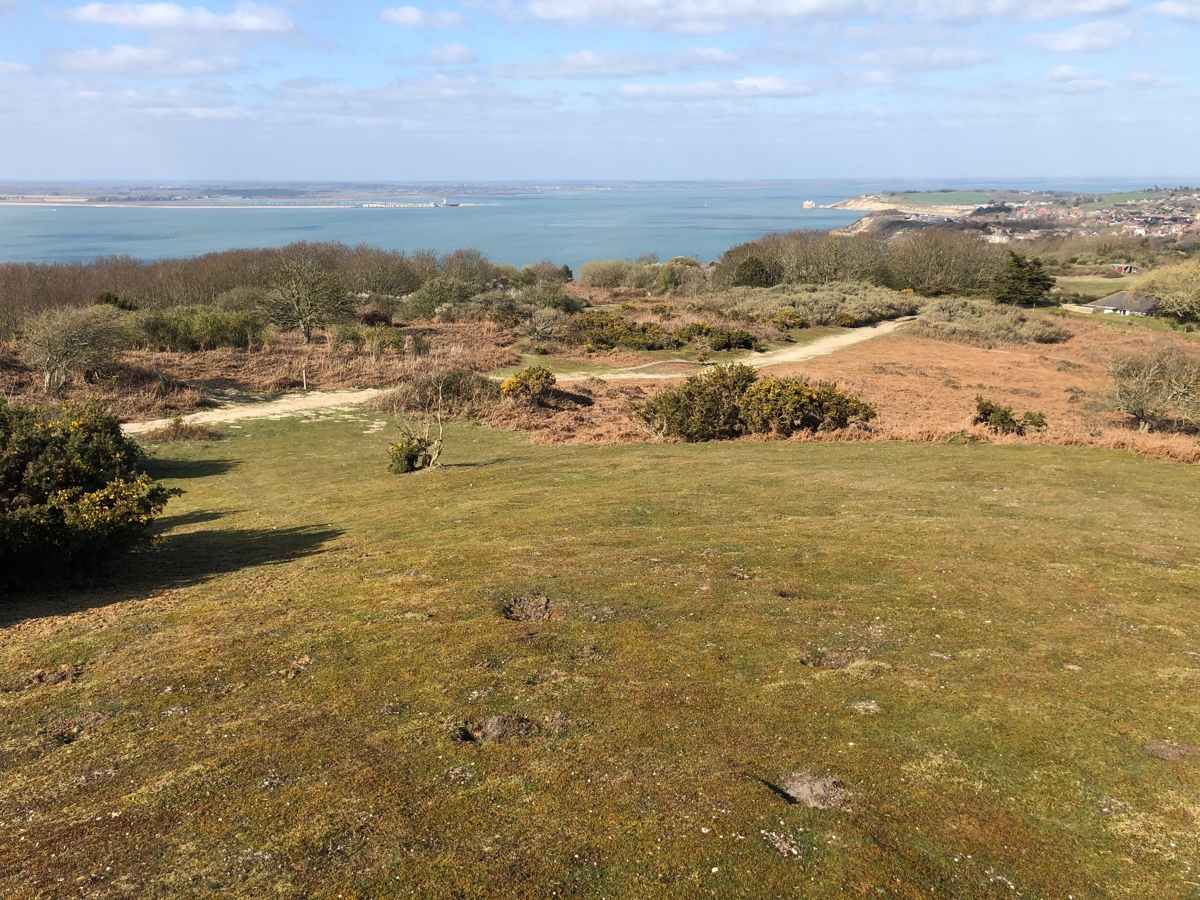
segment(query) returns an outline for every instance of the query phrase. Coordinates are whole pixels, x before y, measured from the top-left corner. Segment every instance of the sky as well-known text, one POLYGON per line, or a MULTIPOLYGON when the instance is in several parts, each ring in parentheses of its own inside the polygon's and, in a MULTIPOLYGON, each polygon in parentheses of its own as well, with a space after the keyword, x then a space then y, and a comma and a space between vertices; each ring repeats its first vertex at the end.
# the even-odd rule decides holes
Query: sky
POLYGON ((442 3, 293 0, 271 2, 125 3, 0 0, 0 180, 170 179, 395 181, 462 180, 1074 177, 1164 177, 1200 174, 1200 0, 459 0, 442 3))

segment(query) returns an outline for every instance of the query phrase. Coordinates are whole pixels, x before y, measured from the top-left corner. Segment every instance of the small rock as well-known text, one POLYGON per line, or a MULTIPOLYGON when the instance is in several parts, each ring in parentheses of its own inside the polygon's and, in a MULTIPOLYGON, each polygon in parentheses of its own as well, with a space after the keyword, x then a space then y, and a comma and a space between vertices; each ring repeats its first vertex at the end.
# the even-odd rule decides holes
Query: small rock
POLYGON ((848 799, 848 794, 843 783, 835 778, 804 772, 794 772, 780 779, 779 788, 791 802, 816 809, 836 809, 844 807, 848 799))
POLYGON ((874 715, 880 713, 880 707, 877 701, 871 700, 863 700, 851 704, 851 708, 857 713, 861 715, 874 715))

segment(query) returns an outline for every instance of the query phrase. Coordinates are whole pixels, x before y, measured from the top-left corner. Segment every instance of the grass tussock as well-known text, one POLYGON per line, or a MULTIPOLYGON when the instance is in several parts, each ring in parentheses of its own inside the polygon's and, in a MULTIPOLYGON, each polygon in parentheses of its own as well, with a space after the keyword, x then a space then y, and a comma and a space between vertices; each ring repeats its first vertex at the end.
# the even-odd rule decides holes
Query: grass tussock
POLYGON ((201 441, 209 442, 219 440, 224 436, 220 430, 198 423, 184 421, 183 416, 174 416, 166 426, 141 435, 140 440, 147 443, 160 444, 201 441))

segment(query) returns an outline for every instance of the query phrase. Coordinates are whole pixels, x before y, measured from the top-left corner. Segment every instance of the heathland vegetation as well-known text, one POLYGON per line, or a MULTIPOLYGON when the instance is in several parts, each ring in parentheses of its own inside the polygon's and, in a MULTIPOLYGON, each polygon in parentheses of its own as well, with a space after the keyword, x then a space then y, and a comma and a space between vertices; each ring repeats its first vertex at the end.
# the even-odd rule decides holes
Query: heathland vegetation
MULTIPOLYGON (((890 242, 807 234, 773 236, 732 250, 713 265, 682 259, 513 269, 468 251, 438 257, 313 244, 171 262, 1 267, 0 438, 0 785, 0 895, 286 895, 807 895, 994 896, 1185 895, 1198 867, 1194 629, 1197 489, 1194 469, 1114 450, 1200 464, 1200 354, 1175 306, 1159 322, 1106 321, 1061 310, 1047 280, 1069 264, 1046 253, 1040 261, 958 235, 927 231, 890 242), (218 401, 244 404, 300 388, 381 387, 370 404, 220 424, 177 416, 218 401), (136 445, 116 418, 172 417, 136 445)), ((1166 257, 1145 278, 1186 300, 1195 287, 1193 262, 1166 257)))

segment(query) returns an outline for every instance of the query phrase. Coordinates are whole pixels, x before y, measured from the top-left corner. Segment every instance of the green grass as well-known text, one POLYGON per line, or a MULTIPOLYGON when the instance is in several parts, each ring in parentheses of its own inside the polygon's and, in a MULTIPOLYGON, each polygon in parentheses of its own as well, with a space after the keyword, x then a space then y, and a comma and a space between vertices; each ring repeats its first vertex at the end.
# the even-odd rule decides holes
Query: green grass
MULTIPOLYGON (((527 366, 542 365, 557 374, 574 373, 602 375, 623 371, 631 367, 629 363, 616 364, 606 361, 603 355, 591 358, 565 356, 561 355, 522 353, 519 364, 505 367, 493 373, 494 377, 505 377, 527 366)), ((694 362, 726 363, 741 360, 753 355, 753 351, 743 349, 718 352, 705 352, 693 345, 678 349, 650 351, 618 350, 624 357, 634 353, 639 360, 632 365, 679 360, 694 362)), ((850 329, 834 327, 818 326, 804 329, 795 329, 788 332, 790 342, 768 343, 763 346, 764 352, 788 347, 801 346, 832 335, 843 333, 850 329)))
POLYGON ((945 205, 978 206, 985 205, 991 202, 993 195, 987 192, 969 191, 933 191, 929 192, 904 192, 884 195, 888 198, 894 198, 909 205, 947 206, 945 205))
POLYGON ((1074 294, 1079 294, 1094 299, 1099 299, 1121 291, 1134 289, 1142 276, 1126 276, 1115 278, 1110 278, 1091 276, 1058 276, 1056 280, 1058 287, 1063 291, 1074 294))
POLYGON ((364 420, 338 414, 310 424, 292 420, 248 424, 220 443, 160 447, 158 470, 186 492, 171 504, 160 544, 125 565, 115 585, 0 605, 0 686, 21 685, 33 669, 82 664, 78 680, 0 694, 0 895, 519 896, 1195 896, 1200 762, 1153 759, 1143 748, 1156 739, 1200 745, 1197 591, 1200 489, 1194 469, 1110 452, 1037 447, 771 443, 574 447, 532 446, 522 435, 453 426, 442 470, 398 478, 385 473, 387 433, 367 434, 364 420), (560 731, 479 747, 454 742, 452 724, 494 712, 566 718, 560 731), (835 775, 848 786, 849 807, 825 812, 785 803, 762 783, 798 769, 835 775), (502 596, 543 591, 566 613, 541 626, 509 622, 497 613, 502 596), (781 856, 762 833, 785 835, 800 856, 781 856), (876 716, 853 711, 861 701, 878 703, 876 716))
POLYGON ((1154 316, 1122 316, 1113 314, 1093 313, 1082 313, 1068 309, 1064 311, 1074 317, 1084 317, 1108 327, 1132 332, 1145 331, 1168 333, 1192 340, 1200 339, 1200 333, 1185 331, 1170 319, 1154 316))

